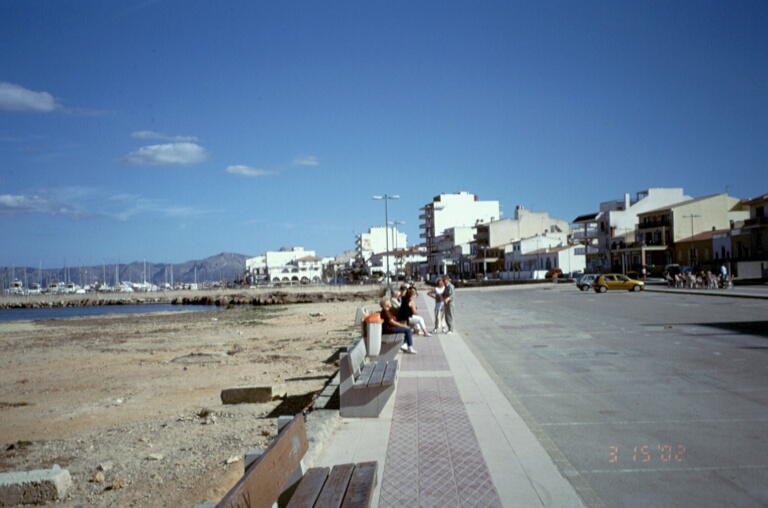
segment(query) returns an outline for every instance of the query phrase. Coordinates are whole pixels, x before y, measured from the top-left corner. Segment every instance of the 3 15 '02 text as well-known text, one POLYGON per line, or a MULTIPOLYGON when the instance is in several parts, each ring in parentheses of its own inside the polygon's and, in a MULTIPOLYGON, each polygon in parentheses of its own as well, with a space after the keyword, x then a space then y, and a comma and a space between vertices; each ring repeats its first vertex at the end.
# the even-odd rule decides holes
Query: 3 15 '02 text
POLYGON ((654 447, 649 445, 645 445, 630 447, 623 447, 620 453, 620 447, 615 445, 609 446, 609 463, 614 463, 625 462, 630 460, 635 463, 643 463, 660 462, 664 463, 675 462, 683 462, 686 451, 686 447, 680 444, 672 445, 661 444, 654 447))

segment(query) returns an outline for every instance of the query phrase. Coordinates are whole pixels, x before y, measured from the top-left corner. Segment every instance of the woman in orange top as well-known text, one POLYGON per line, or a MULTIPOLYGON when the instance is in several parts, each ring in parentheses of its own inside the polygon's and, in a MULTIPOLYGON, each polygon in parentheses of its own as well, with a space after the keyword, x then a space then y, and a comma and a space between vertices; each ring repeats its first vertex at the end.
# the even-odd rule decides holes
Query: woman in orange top
POLYGON ((381 310, 380 315, 383 321, 383 325, 382 330, 383 334, 389 334, 402 333, 405 335, 405 339, 401 349, 407 353, 416 354, 417 352, 413 347, 412 329, 403 323, 398 322, 391 310, 392 305, 389 299, 383 298, 380 302, 381 310))

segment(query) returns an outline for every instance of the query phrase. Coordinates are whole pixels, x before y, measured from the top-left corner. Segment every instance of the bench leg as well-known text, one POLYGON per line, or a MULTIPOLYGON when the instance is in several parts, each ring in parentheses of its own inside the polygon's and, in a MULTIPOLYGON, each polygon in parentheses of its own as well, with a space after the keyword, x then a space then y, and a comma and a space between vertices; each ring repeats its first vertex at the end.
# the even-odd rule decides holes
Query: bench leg
POLYGON ((340 415, 343 417, 378 417, 389 399, 394 392, 395 384, 383 387, 373 387, 358 389, 352 388, 341 394, 340 406, 340 415))

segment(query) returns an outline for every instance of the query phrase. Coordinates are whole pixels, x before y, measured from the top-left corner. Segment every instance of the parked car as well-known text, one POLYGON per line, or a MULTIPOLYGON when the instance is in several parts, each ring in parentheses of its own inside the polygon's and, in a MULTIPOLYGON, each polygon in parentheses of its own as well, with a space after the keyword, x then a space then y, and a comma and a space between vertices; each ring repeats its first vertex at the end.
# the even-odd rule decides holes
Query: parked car
POLYGON ((596 279, 598 278, 598 274, 582 274, 577 280, 576 285, 581 291, 585 291, 591 289, 596 279))
POLYGON ((672 277, 681 273, 686 273, 691 272, 692 268, 689 266, 682 266, 678 264, 667 264, 662 275, 665 280, 668 274, 672 277))
POLYGON ((640 291, 644 289, 644 282, 634 279, 632 279, 622 274, 604 274, 599 276, 593 284, 595 292, 603 293, 609 290, 617 290, 640 291))

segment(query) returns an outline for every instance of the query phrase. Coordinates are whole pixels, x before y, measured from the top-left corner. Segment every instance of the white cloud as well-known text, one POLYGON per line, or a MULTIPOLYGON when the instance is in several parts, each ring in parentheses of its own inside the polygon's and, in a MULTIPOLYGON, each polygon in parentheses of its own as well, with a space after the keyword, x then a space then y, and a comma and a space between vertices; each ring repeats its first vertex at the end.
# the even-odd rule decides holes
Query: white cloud
POLYGON ((20 86, 5 82, 0 82, 0 109, 18 111, 45 112, 51 112, 58 108, 55 98, 50 94, 46 92, 35 92, 24 88, 20 86))
POLYGON ((14 195, 8 194, 0 195, 0 220, 25 215, 43 214, 53 216, 62 216, 74 220, 98 217, 109 217, 122 221, 127 221, 138 215, 148 215, 173 219, 191 219, 220 212, 216 210, 198 209, 190 206, 170 204, 164 200, 144 197, 140 195, 128 194, 106 195, 97 189, 85 187, 70 186, 45 189, 25 195, 14 195))
POLYGON ((208 155, 204 148, 194 143, 184 142, 174 143, 146 146, 128 154, 124 159, 124 162, 134 165, 187 165, 201 163, 208 159, 208 155))
POLYGON ((131 137, 138 139, 147 139, 168 141, 179 142, 196 142, 197 138, 194 136, 174 136, 149 130, 144 130, 142 131, 136 131, 131 134, 131 137))
POLYGON ((7 216, 23 214, 43 214, 68 216, 74 218, 78 218, 88 216, 88 213, 65 204, 51 200, 44 196, 34 195, 14 195, 6 194, 0 196, 0 216, 7 216))
POLYGON ((294 164, 302 166, 319 166, 319 159, 314 156, 303 157, 294 159, 294 164))
POLYGON ((111 204, 110 208, 117 209, 105 213, 122 221, 127 221, 136 216, 140 215, 153 214, 162 216, 167 218, 186 219, 207 215, 213 212, 206 210, 201 210, 186 206, 180 206, 170 205, 164 200, 143 197, 139 195, 125 194, 119 194, 109 197, 107 201, 111 204))
POLYGON ((273 175, 277 174, 276 172, 268 170, 252 168, 244 165, 232 165, 226 168, 227 173, 239 175, 249 177, 255 177, 273 175))
POLYGON ((0 195, 0 213, 7 214, 18 212, 43 212, 48 210, 50 205, 47 201, 37 196, 10 195, 6 194, 4 195, 0 195))

